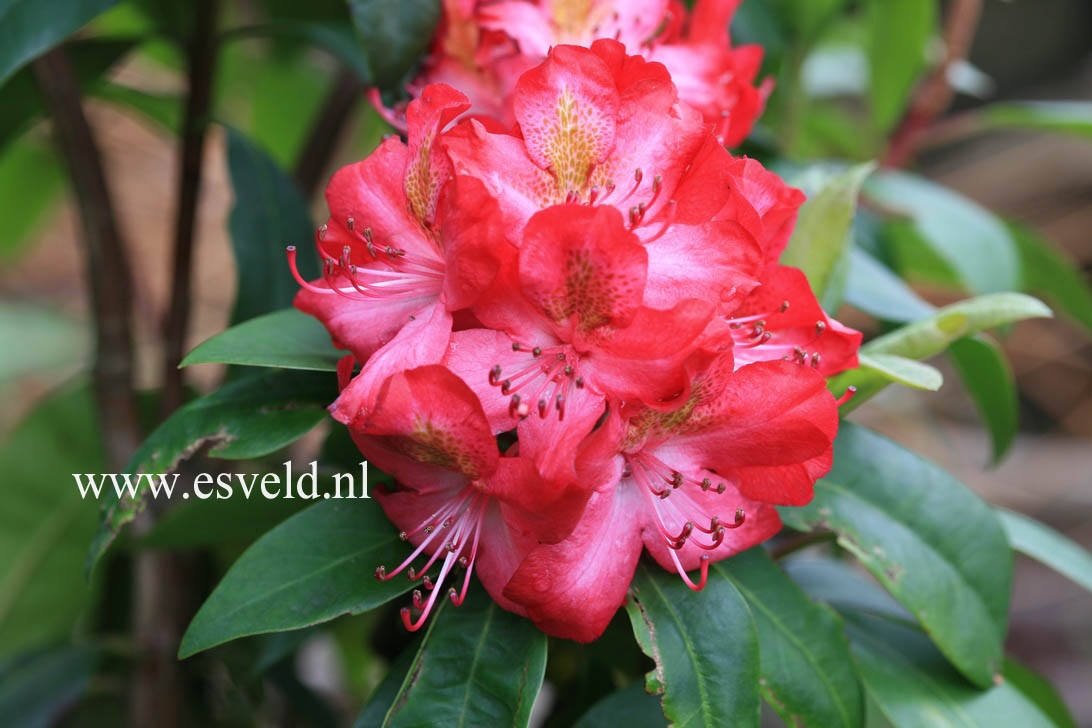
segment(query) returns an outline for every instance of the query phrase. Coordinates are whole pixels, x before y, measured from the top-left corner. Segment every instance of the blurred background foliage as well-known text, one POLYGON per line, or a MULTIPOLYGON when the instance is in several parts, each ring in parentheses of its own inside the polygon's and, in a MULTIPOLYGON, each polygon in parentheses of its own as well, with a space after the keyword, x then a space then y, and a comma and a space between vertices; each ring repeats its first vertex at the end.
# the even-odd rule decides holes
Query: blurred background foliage
MULTIPOLYGON (((231 324, 287 305, 294 289, 281 253, 284 244, 306 245, 325 211, 320 190, 334 168, 365 156, 390 129, 362 98, 366 84, 393 95, 425 49, 439 7, 433 1, 237 0, 87 2, 38 3, 45 45, 29 46, 0 18, 0 341, 0 498, 0 716, 19 716, 14 725, 113 726, 125 720, 127 686, 144 665, 133 631, 140 553, 170 552, 184 588, 169 597, 184 623, 252 540, 307 504, 298 501, 194 502, 170 510, 152 529, 124 536, 87 581, 83 564, 99 515, 74 495, 70 474, 108 469, 87 383, 93 343, 77 210, 46 117, 47 102, 26 62, 62 39, 98 140, 134 278, 136 380, 149 393, 161 385, 162 329, 169 308, 179 155, 198 5, 217 7, 208 117, 195 120, 210 133, 197 204, 192 310, 185 351, 231 324)), ((824 276, 823 301, 853 325, 876 336, 971 294, 1022 289, 1041 294, 1062 316, 960 341, 932 363, 947 382, 936 396, 894 387, 860 407, 854 417, 939 462, 992 502, 1031 514, 1092 547, 1092 370, 1090 268, 1092 262, 1092 6, 1085 0, 988 0, 954 60, 949 19, 962 3, 924 0, 745 0, 732 27, 734 40, 766 47, 763 75, 777 79, 767 112, 743 149, 815 194, 862 195, 846 241, 828 261, 796 253, 824 276), (851 167, 873 159, 906 171, 851 167)), ((201 653, 177 666, 186 725, 371 725, 365 702, 408 668, 396 659, 414 638, 397 627, 397 606, 298 631, 248 637, 201 653)), ((1017 564, 1008 649, 1016 658, 1004 675, 1044 705, 1057 698, 1023 663, 1051 678, 1080 724, 1092 726, 1092 616, 1086 592, 1022 557, 1017 564)), ((570 726, 597 700, 632 683, 648 666, 623 615, 590 647, 551 641, 543 725, 570 726)), ((253 472, 289 457, 352 470, 359 456, 342 432, 328 432, 318 409, 286 425, 311 434, 262 460, 241 460, 239 472, 253 472)), ((190 393, 210 391, 226 374, 220 365, 188 369, 190 393)), ((796 581, 833 567, 804 553, 785 562, 796 581)), ((919 389, 940 386, 929 367, 903 372, 919 389)), ((148 426, 156 422, 156 394, 140 399, 148 426)), ((868 611, 847 618, 851 631, 867 631, 868 611)), ((855 656, 864 664, 883 660, 863 642, 855 656)), ((920 635, 891 636, 912 653, 920 635)), ((812 595, 839 582, 825 572, 812 595)), ((610 725, 592 711, 580 725, 610 725)), ((841 594, 870 594, 868 583, 841 594)))

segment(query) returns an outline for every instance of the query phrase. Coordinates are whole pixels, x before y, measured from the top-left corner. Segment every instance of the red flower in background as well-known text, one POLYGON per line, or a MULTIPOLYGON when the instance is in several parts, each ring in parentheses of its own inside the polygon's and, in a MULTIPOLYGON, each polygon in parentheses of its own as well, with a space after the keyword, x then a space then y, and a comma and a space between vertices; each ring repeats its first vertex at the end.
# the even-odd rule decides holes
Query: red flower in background
MULTIPOLYGON (((376 496, 415 550, 400 566, 376 571, 381 579, 406 571, 425 586, 402 615, 409 629, 421 626, 449 579, 463 579, 447 590, 458 604, 474 571, 496 601, 558 636, 590 641, 600 634, 623 600, 642 550, 697 590, 705 584, 709 564, 766 540, 781 527, 775 506, 808 503, 814 482, 829 469, 838 407, 823 378, 855 364, 861 336, 823 313, 802 272, 778 265, 804 196, 754 161, 728 154, 700 113, 683 102, 664 66, 627 53, 621 43, 606 38, 586 47, 559 45, 520 78, 504 102, 517 123, 510 130, 490 118, 455 119, 469 107, 467 97, 445 85, 430 85, 407 107, 408 144, 388 139, 368 159, 337 172, 326 192, 332 215, 316 240, 325 277, 303 285, 295 304, 323 321, 336 344, 351 351, 338 369, 342 392, 330 410, 350 431, 367 459, 396 478, 397 489, 376 496), (516 443, 500 450, 496 436, 516 434, 516 443)), ((444 43, 467 52, 488 40, 503 46, 495 31, 453 22, 451 5, 444 43)), ((661 4, 645 2, 610 20, 640 36, 645 11, 661 4)), ((524 2, 489 6, 513 14, 540 11, 524 2)), ((660 33, 665 38, 695 33, 677 23, 660 33)), ((735 7, 700 4, 696 15, 735 7)))
POLYGON ((665 0, 502 0, 498 1, 445 0, 444 15, 423 71, 409 87, 411 95, 430 83, 448 83, 466 91, 473 101, 472 113, 493 116, 507 126, 516 121, 510 98, 521 73, 542 61, 556 45, 592 46, 599 39, 613 39, 623 44, 627 53, 663 64, 674 79, 682 99, 700 112, 722 145, 735 146, 745 138, 762 111, 773 84, 768 81, 754 86, 763 55, 760 45, 732 48, 727 27, 741 0, 699 0, 690 12, 681 2, 665 0))

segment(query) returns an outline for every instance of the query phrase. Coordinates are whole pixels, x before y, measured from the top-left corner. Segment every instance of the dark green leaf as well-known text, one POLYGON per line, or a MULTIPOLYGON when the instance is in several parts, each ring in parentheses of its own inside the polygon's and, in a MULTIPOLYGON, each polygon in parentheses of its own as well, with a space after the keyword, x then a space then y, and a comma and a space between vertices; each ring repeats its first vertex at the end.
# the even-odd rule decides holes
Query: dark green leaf
POLYGON ((91 603, 94 589, 83 579, 82 564, 88 542, 95 531, 97 507, 94 501, 81 499, 71 473, 86 470, 98 472, 105 468, 92 398, 86 386, 51 395, 9 434, 0 451, 0 494, 4 504, 0 511, 0 654, 7 654, 67 636, 85 607, 91 603))
POLYGON ((861 725, 863 714, 862 694, 851 664, 848 645, 839 617, 826 605, 813 603, 770 559, 760 546, 714 565, 713 569, 726 575, 747 600, 757 628, 763 693, 788 726, 823 728, 855 728, 861 725))
MULTIPOLYGON (((293 180, 275 164, 265 152, 237 131, 229 128, 227 138, 228 166, 236 201, 228 220, 238 274, 238 285, 232 321, 236 323, 289 306, 299 287, 291 275, 284 253, 286 245, 296 245, 309 252, 314 231, 305 199, 293 180)), ((315 255, 301 252, 299 262, 302 274, 309 279, 318 277, 315 255)))
POLYGON ((956 192, 928 180, 907 173, 886 170, 872 176, 864 186, 864 193, 891 209, 903 212, 913 218, 915 225, 923 240, 958 273, 971 290, 978 293, 1019 290, 1021 282, 1020 263, 1015 243, 1005 226, 993 214, 956 192))
POLYGON ((1054 687, 1041 676, 1012 658, 1005 658, 1003 674, 1006 683, 1013 686, 1038 706, 1041 711, 1046 714, 1057 728, 1077 728, 1076 723, 1068 708, 1054 687))
POLYGON ((938 467, 869 430, 843 421, 835 444, 833 469, 816 484, 814 500, 806 507, 780 509, 787 524, 802 531, 821 526, 837 532, 839 543, 858 558, 881 583, 918 619, 946 656, 967 677, 981 686, 990 685, 1001 668, 1001 646, 1006 629, 1013 556, 995 512, 972 492, 938 467))
POLYGON ((82 647, 72 648, 66 647, 20 655, 0 664, 0 713, 5 724, 22 728, 46 728, 55 724, 61 716, 86 690, 98 663, 98 652, 92 649, 82 647))
POLYGON ((1092 139, 1092 102, 1084 101, 1028 101, 999 103, 987 107, 980 112, 980 118, 984 126, 998 128, 1025 128, 1037 130, 1068 133, 1092 139))
POLYGON ((416 656, 382 724, 386 728, 429 727, 438 721, 450 726, 527 726, 533 704, 542 684, 547 656, 547 638, 529 621, 499 607, 482 589, 476 587, 469 592, 463 605, 455 607, 445 599, 431 620, 416 656))
POLYGON ((381 725, 387 713, 397 697, 411 666, 416 662, 421 640, 416 638, 408 647, 403 650, 389 667, 388 671, 384 678, 369 697, 368 702, 353 724, 353 728, 374 728, 381 725))
POLYGON ((1004 353, 993 339, 983 334, 954 341, 949 347, 948 354, 965 387, 973 400, 991 436, 993 463, 999 462, 1011 445, 1018 427, 1018 402, 1014 375, 1004 353))
POLYGON ((898 120, 908 100, 916 78, 925 66, 927 45, 934 31, 937 6, 935 2, 918 0, 868 0, 866 12, 868 34, 868 52, 871 82, 869 92, 873 121, 877 129, 885 132, 898 120))
MULTIPOLYGON (((0 148, 23 132, 33 120, 43 115, 45 111, 42 98, 30 69, 24 69, 12 75, 0 89, 0 95, 4 100, 4 104, 0 105, 0 148)), ((137 45, 135 39, 92 38, 71 42, 65 49, 82 88, 93 86, 107 70, 137 45)))
POLYGON ((19 68, 59 43, 103 11, 115 4, 118 0, 52 0, 46 3, 39 0, 0 0, 0 84, 4 83, 19 68))
POLYGON ((331 499, 315 504, 268 532, 243 553, 199 610, 182 639, 178 654, 182 659, 228 641, 249 635, 298 629, 329 620, 346 613, 358 614, 398 597, 414 585, 401 577, 382 582, 375 578, 376 566, 398 564, 408 551, 376 502, 362 499, 331 499))
POLYGON ((874 169, 872 162, 852 167, 829 178, 816 194, 810 197, 801 208, 795 229, 780 262, 784 265, 800 268, 807 276, 816 295, 834 310, 837 306, 826 300, 829 291, 836 289, 836 271, 846 252, 859 189, 863 181, 874 169))
POLYGON ((363 83, 371 83, 371 72, 366 54, 350 25, 323 21, 280 20, 274 22, 238 29, 231 35, 248 36, 266 36, 295 39, 325 50, 334 56, 355 73, 363 83))
MULTIPOLYGON (((206 396, 191 401, 175 412, 148 437, 127 464, 125 472, 133 474, 163 474, 173 472, 180 462, 203 447, 210 447, 209 456, 235 459, 253 458, 273 452, 289 444, 308 432, 325 417, 325 407, 336 395, 332 379, 326 375, 279 371, 270 371, 239 379, 206 396)), ((148 479, 134 479, 133 489, 120 499, 112 486, 103 491, 103 522, 93 542, 88 558, 89 572, 123 526, 134 518, 149 490, 148 479)))
POLYGON ((1025 226, 1009 223, 1009 229, 1018 245, 1023 263, 1025 288, 1040 293, 1056 307, 1092 330, 1092 287, 1076 262, 1064 256, 1033 230, 1025 226))
POLYGON ((1031 700, 998 674, 996 685, 990 683, 987 690, 982 691, 967 683, 953 670, 919 630, 903 622, 849 611, 845 616, 855 658, 868 693, 896 728, 935 728, 940 725, 960 728, 1050 728, 1053 724, 1031 700))
POLYGON ((625 689, 611 694, 597 702, 588 712, 583 715, 573 728, 615 728, 622 725, 628 728, 667 728, 667 722, 660 705, 660 701, 654 696, 647 693, 641 681, 635 681, 625 689))
POLYGON ((423 56, 431 41, 434 29, 441 16, 441 4, 439 0, 404 0, 393 4, 384 0, 348 0, 354 25, 362 43, 372 74, 371 82, 383 91, 401 91, 401 84, 423 56))
POLYGON ((251 366, 322 371, 336 371, 338 361, 345 353, 334 348, 329 335, 318 320, 295 309, 285 309, 240 323, 209 339, 193 349, 182 361, 181 366, 205 363, 224 363, 251 366))
POLYGON ((1010 543, 1014 549, 1036 560, 1066 576, 1092 593, 1092 555, 1080 545, 1042 523, 1022 514, 1002 509, 997 510, 1010 543))
POLYGON ((844 296, 845 302, 864 312, 884 320, 896 322, 908 322, 926 317, 935 311, 935 307, 921 298, 905 283, 889 269, 866 252, 853 246, 849 252, 849 272, 844 296))
POLYGON ((663 713, 678 727, 730 725, 745 728, 759 724, 759 650, 756 628, 746 602, 732 583, 720 569, 711 569, 707 585, 701 592, 693 592, 676 576, 654 566, 639 563, 626 608, 638 642, 645 653, 656 662, 656 668, 646 675, 646 690, 662 694, 663 713))

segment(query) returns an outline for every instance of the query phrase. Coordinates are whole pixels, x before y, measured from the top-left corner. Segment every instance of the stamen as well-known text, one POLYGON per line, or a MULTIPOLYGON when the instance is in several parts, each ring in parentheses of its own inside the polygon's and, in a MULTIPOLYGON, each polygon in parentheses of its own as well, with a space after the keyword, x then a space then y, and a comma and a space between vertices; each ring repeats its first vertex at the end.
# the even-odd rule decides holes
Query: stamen
POLYGON ((836 406, 840 406, 846 403, 856 395, 857 391, 857 387, 850 385, 847 389, 843 395, 835 401, 836 406))

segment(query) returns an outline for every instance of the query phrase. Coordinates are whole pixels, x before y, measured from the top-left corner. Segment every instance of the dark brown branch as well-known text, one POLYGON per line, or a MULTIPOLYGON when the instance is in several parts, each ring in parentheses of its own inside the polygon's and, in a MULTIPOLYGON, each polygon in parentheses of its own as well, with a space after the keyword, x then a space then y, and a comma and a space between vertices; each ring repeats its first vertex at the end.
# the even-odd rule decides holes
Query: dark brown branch
POLYGON ((363 90, 363 84, 354 73, 343 66, 337 76, 326 99, 317 114, 297 161, 294 176, 306 199, 311 200, 322 181, 322 176, 328 165, 347 122, 363 90))
POLYGON ((163 392, 160 412, 164 417, 181 405, 183 398, 183 376, 178 367, 184 353, 190 312, 193 249, 195 240, 196 214, 201 182, 206 133, 208 124, 217 49, 215 31, 218 0, 196 0, 193 5, 194 27, 187 46, 189 84, 182 132, 177 210, 172 263, 172 286, 169 307, 164 327, 164 349, 163 392))
POLYGON ((126 250, 119 231, 99 149, 81 104, 79 83, 63 49, 58 47, 34 61, 33 71, 52 118, 55 137, 69 169, 71 182, 81 217, 96 341, 93 377, 100 427, 109 462, 115 471, 124 466, 141 439, 133 381, 133 343, 131 325, 131 277, 126 250))
POLYGON ((945 50, 944 58, 925 81, 919 86, 903 119, 892 136, 884 162, 884 166, 897 167, 905 165, 914 157, 920 138, 938 116, 948 108, 955 94, 948 80, 950 68, 967 57, 981 16, 983 0, 951 0, 945 22, 944 40, 945 50))

